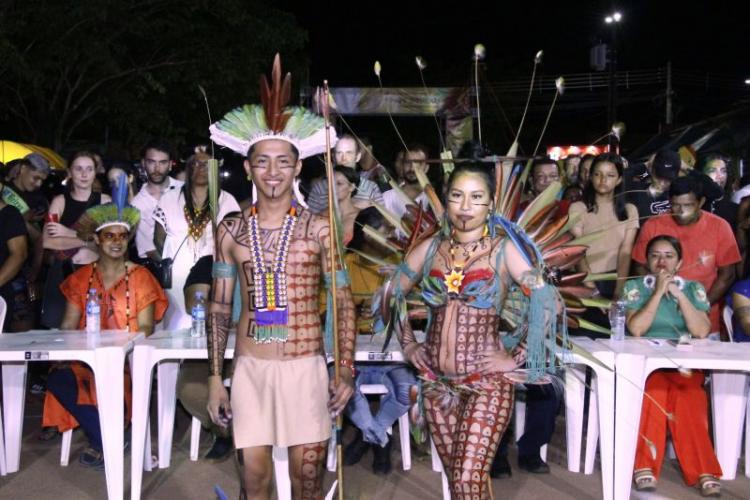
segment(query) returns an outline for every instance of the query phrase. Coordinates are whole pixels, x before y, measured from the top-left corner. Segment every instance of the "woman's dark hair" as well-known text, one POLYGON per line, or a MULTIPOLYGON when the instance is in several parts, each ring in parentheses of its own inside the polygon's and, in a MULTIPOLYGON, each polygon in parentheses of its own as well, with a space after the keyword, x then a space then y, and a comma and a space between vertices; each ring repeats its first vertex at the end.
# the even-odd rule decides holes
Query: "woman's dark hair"
MULTIPOLYGON (((198 154, 193 154, 186 160, 185 169, 186 173, 185 178, 185 182, 182 188, 183 193, 185 197, 186 205, 191 217, 195 221, 196 216, 194 203, 192 197, 192 180, 191 178, 193 170, 198 162, 201 161, 198 154)), ((209 201, 207 196, 201 208, 201 217, 209 217, 210 211, 206 209, 209 201)))
POLYGON ((350 249, 362 250, 365 244, 365 235, 363 230, 363 226, 367 225, 377 230, 378 229, 386 224, 385 218, 383 216, 375 207, 368 207, 359 212, 355 219, 352 238, 348 245, 350 249))
MULTIPOLYGON (((595 157, 591 165, 589 172, 589 179, 583 191, 582 200, 585 204, 588 212, 596 212, 598 208, 596 201, 596 192, 592 183, 593 175, 598 165, 606 162, 613 164, 616 168, 619 177, 623 180, 624 164, 622 158, 618 155, 611 153, 604 153, 595 157)), ((624 194, 624 181, 615 187, 613 200, 615 215, 619 221, 623 221, 627 219, 626 201, 624 194)))
POLYGON ((666 242, 670 244, 675 250, 679 259, 682 260, 682 247, 679 239, 669 235, 657 235, 650 240, 647 244, 646 249, 646 256, 648 256, 653 245, 659 242, 666 242))
POLYGON ((456 166, 449 176, 446 186, 446 192, 449 190, 459 176, 463 174, 472 174, 480 176, 484 181, 488 189, 490 198, 494 198, 495 192, 495 179, 494 166, 486 163, 473 162, 471 163, 461 163, 456 166))
POLYGON ((360 176, 358 172, 353 168, 338 165, 334 167, 334 173, 340 173, 345 176, 348 181, 349 182, 354 185, 354 189, 350 195, 351 198, 356 195, 358 191, 358 187, 360 182, 360 176))

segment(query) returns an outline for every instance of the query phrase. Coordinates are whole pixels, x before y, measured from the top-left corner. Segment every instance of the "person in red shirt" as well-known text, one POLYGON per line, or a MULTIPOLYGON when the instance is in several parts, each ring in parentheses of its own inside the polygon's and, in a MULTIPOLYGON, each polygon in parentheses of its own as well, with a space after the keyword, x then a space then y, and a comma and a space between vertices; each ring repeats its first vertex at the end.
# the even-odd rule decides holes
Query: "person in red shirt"
POLYGON ((638 274, 646 274, 646 243, 658 235, 668 235, 678 238, 683 246, 683 264, 678 274, 686 279, 700 282, 708 292, 708 298, 711 305, 711 332, 719 332, 719 303, 735 280, 734 264, 740 262, 741 258, 738 246, 731 228, 725 220, 701 209, 706 199, 702 195, 702 184, 691 176, 677 178, 670 186, 671 213, 657 216, 650 219, 643 225, 632 252, 633 259, 637 264, 638 274))

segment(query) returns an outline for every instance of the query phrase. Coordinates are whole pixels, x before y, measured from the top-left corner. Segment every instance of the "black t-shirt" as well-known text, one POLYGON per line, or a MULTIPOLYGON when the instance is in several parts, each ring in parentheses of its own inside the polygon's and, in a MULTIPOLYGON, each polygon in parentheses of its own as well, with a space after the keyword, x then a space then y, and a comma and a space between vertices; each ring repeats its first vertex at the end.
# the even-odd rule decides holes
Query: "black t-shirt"
POLYGON ((737 218, 739 206, 726 196, 719 199, 706 202, 703 208, 708 211, 722 218, 728 222, 735 232, 737 228, 737 218))
POLYGON ((669 212, 671 208, 668 191, 653 197, 649 189, 650 182, 639 182, 630 184, 626 197, 628 203, 632 203, 637 209, 639 218, 641 221, 641 226, 645 221, 644 217, 648 217, 664 213, 669 212))
MULTIPOLYGON (((10 255, 8 245, 8 241, 19 236, 27 236, 27 231, 25 221, 18 210, 14 206, 7 205, 0 210, 0 238, 0 266, 2 266, 10 255)), ((0 287, 0 293, 4 296, 10 290, 10 281, 0 287)))

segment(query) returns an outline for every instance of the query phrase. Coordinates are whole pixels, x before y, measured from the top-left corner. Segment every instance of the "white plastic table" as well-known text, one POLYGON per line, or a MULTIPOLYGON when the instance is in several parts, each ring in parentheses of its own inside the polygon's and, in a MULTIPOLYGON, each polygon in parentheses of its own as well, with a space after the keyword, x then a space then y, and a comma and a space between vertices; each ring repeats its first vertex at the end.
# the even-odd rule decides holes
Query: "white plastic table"
POLYGON ((95 336, 79 330, 67 331, 37 331, 0 335, 0 360, 2 364, 3 386, 3 403, 7 472, 15 472, 19 469, 25 397, 27 362, 40 361, 82 361, 90 366, 95 376, 98 409, 101 428, 108 497, 114 500, 123 498, 124 392, 124 365, 126 356, 142 333, 128 333, 124 331, 103 331, 95 336))
MULTIPOLYGON (((568 351, 563 352, 563 361, 566 366, 565 388, 566 421, 568 469, 574 472, 579 472, 580 463, 584 400, 586 390, 585 383, 585 371, 580 367, 585 366, 592 368, 597 380, 592 382, 598 410, 598 421, 589 421, 589 429, 598 424, 598 428, 602 475, 602 499, 612 500, 613 492, 614 452, 615 390, 615 353, 606 346, 586 337, 572 337, 571 342, 590 356, 568 351)), ((594 418, 590 409, 589 418, 594 418)))
MULTIPOLYGON (((131 499, 140 499, 144 466, 144 449, 147 441, 146 437, 153 367, 158 363, 157 374, 159 417, 158 428, 159 468, 166 468, 170 465, 176 402, 176 386, 180 362, 184 359, 200 359, 207 360, 207 337, 194 338, 190 336, 190 330, 160 331, 136 343, 133 352, 133 405, 132 428, 131 499)), ((228 341, 225 356, 229 360, 234 357, 235 334, 231 333, 228 341)), ((150 471, 150 460, 146 460, 146 468, 150 471)))
MULTIPOLYGON (((739 343, 729 343, 706 340, 692 340, 692 350, 679 350, 669 341, 662 339, 629 338, 620 342, 596 341, 615 351, 616 382, 615 447, 614 500, 627 500, 630 495, 645 381, 650 373, 658 369, 683 367, 689 369, 701 369, 737 372, 750 371, 750 345, 739 343)), ((733 387, 728 384, 714 384, 711 397, 714 415, 714 427, 717 431, 715 438, 716 453, 726 478, 732 464, 736 470, 736 455, 742 429, 740 421, 730 422, 728 416, 737 413, 734 409, 738 404, 737 392, 744 391, 744 387, 733 387), (734 455, 734 464, 729 463, 734 455)))

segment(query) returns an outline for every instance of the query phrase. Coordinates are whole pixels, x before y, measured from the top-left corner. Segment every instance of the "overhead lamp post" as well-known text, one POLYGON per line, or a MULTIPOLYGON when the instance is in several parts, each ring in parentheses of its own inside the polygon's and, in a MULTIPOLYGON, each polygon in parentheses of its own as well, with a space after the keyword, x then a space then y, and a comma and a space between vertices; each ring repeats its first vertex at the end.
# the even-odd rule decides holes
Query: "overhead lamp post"
POLYGON ((611 27, 611 42, 609 66, 608 104, 607 109, 607 128, 618 119, 616 110, 617 104, 616 72, 617 62, 617 38, 618 24, 622 21, 623 17, 619 11, 615 11, 604 18, 604 22, 611 27))

